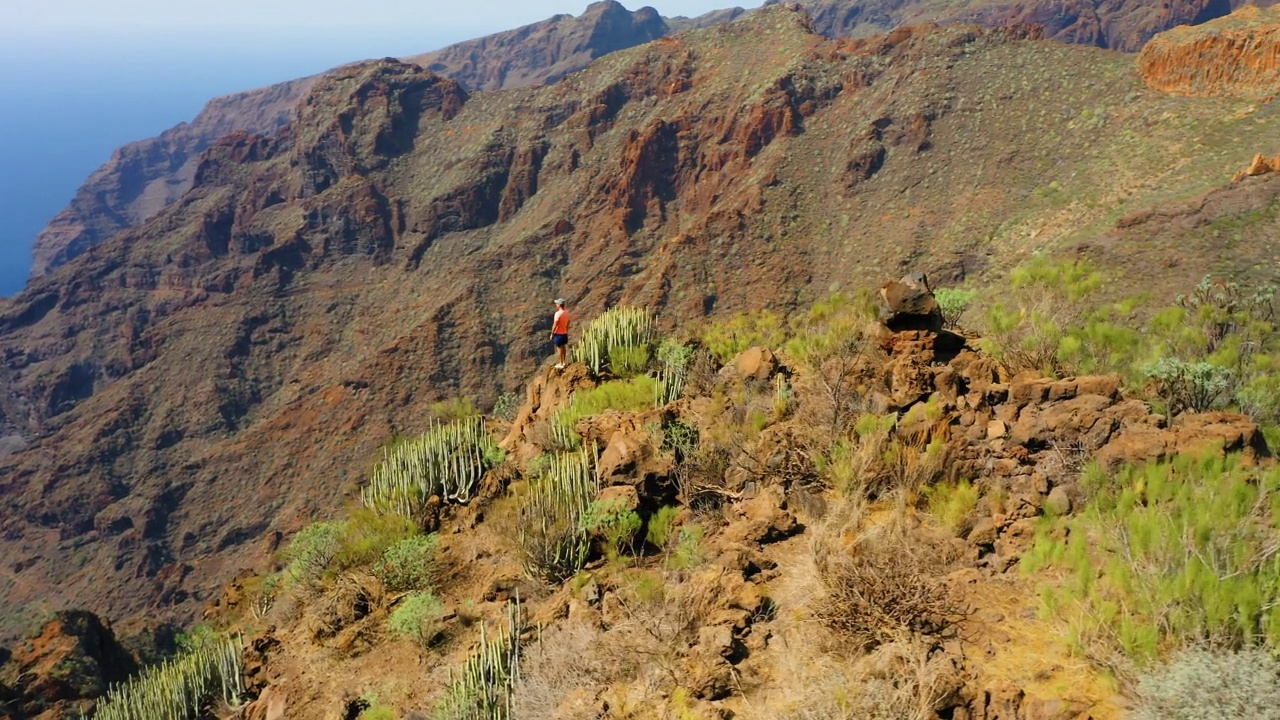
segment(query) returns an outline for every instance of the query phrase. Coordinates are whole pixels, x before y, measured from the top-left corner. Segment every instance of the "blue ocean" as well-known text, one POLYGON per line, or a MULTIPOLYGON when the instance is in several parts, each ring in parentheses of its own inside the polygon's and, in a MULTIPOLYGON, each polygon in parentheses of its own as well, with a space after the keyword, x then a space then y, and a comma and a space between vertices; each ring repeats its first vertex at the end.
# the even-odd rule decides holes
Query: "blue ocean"
POLYGON ((23 288, 31 266, 30 253, 34 237, 54 215, 66 205, 85 177, 110 157, 111 152, 121 144, 153 136, 179 122, 192 119, 212 97, 312 74, 356 59, 417 54, 460 39, 425 30, 420 32, 401 30, 394 36, 301 41, 267 37, 211 40, 187 39, 0 43, 0 296, 14 295, 23 288))

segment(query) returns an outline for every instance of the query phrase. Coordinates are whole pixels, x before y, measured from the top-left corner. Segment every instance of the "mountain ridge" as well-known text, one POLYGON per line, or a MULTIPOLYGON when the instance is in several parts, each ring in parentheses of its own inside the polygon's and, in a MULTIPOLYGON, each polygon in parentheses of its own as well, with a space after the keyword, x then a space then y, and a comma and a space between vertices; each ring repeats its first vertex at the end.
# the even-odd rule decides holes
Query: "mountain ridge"
MULTIPOLYGON (((218 137, 235 129, 258 133, 278 128, 315 78, 306 78, 216 100, 190 124, 180 125, 157 138, 127 145, 87 179, 67 208, 60 212, 35 239, 33 277, 153 214, 188 189, 197 156, 218 137)), ((614 0, 602 0, 577 17, 565 15, 409 58, 455 78, 471 89, 494 89, 544 83, 577 71, 601 55, 681 31, 734 20, 746 11, 737 8, 715 11, 696 18, 663 19, 649 7, 630 12, 614 0)), ((1217 4, 1206 0, 1171 6, 1164 14, 1151 12, 1143 2, 1128 0, 1070 5, 1060 12, 1051 5, 968 4, 935 8, 926 0, 917 4, 901 1, 810 0, 801 4, 814 19, 816 30, 830 37, 862 36, 889 31, 895 26, 933 20, 973 22, 994 26, 1024 22, 1043 25, 1047 36, 1065 41, 1137 51, 1154 33, 1183 23, 1200 22, 1243 5, 1240 0, 1217 4)))

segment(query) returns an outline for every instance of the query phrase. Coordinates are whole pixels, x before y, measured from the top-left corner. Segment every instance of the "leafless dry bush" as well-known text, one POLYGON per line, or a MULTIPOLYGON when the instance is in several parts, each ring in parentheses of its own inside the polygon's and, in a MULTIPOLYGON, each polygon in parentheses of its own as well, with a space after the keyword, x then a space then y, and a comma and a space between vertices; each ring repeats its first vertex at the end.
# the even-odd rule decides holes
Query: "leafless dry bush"
MULTIPOLYGON (((607 717, 633 717, 621 708, 647 708, 654 711, 681 683, 681 662, 698 638, 698 631, 716 601, 720 585, 713 575, 694 577, 686 582, 667 584, 667 578, 657 574, 646 574, 635 586, 621 588, 605 597, 610 623, 603 631, 582 622, 570 621, 544 631, 541 639, 526 652, 514 701, 513 720, 575 720, 601 717, 602 695, 613 708, 607 717)), ((639 717, 660 717, 652 712, 639 717)))
POLYGON ((815 540, 815 561, 825 592, 815 603, 815 614, 820 620, 861 649, 870 649, 906 636, 936 634, 953 622, 959 607, 943 580, 954 559, 952 550, 919 528, 911 529, 904 521, 892 520, 881 526, 859 529, 862 510, 855 507, 837 511, 815 540))
POLYGON ((849 436, 857 419, 868 410, 868 397, 878 383, 868 369, 881 367, 885 360, 883 351, 858 336, 835 344, 824 357, 812 359, 813 365, 803 365, 797 370, 793 383, 796 399, 796 417, 802 425, 810 430, 814 445, 826 448, 849 436))
POLYGON ((514 691, 512 720, 587 720, 597 717, 598 711, 594 699, 617 672, 615 653, 601 651, 609 648, 600 631, 584 623, 570 621, 546 631, 535 645, 526 651, 522 661, 521 678, 514 691))
POLYGON ((831 656, 821 657, 807 673, 796 676, 791 695, 792 699, 779 714, 780 720, 932 720, 937 717, 936 708, 955 691, 956 685, 954 670, 950 662, 932 650, 931 644, 920 638, 905 638, 882 646, 866 657, 853 663, 831 656))

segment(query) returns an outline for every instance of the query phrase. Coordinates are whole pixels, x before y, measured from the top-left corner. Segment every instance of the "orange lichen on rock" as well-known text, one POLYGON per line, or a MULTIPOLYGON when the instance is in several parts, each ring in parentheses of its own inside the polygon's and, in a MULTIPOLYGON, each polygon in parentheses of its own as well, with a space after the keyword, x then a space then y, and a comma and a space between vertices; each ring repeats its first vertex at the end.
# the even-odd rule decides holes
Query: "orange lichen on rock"
POLYGON ((1277 172, 1280 172, 1280 155, 1268 158, 1261 153, 1257 153, 1248 168, 1238 171, 1233 178, 1233 182, 1239 182, 1247 177, 1254 177, 1277 172))
POLYGON ((1156 36, 1143 49, 1138 58, 1139 73, 1149 87, 1157 90, 1200 96, 1233 96, 1256 100, 1268 100, 1280 93, 1280 7, 1262 8, 1247 6, 1230 15, 1198 26, 1182 26, 1156 36))

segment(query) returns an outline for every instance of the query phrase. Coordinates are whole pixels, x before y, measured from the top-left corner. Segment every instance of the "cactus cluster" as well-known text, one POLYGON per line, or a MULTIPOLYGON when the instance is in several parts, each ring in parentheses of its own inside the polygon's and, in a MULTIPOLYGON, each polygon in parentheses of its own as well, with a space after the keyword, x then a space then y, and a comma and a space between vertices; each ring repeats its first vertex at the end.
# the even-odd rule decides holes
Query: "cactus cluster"
POLYGON ((654 406, 660 408, 678 399, 683 392, 687 371, 685 366, 663 365, 658 372, 654 395, 654 406))
POLYGON ((598 449, 593 443, 590 449, 583 448, 576 452, 551 456, 544 472, 530 482, 519 506, 517 518, 517 540, 522 551, 526 571, 531 575, 555 583, 571 577, 585 565, 591 548, 591 537, 585 521, 589 508, 599 493, 599 481, 594 468, 598 449))
POLYGON ((486 431, 482 417, 472 417, 433 427, 417 438, 385 449, 383 461, 373 470, 368 484, 360 493, 364 505, 381 514, 395 513, 407 518, 418 519, 431 496, 439 496, 443 502, 458 503, 469 502, 485 472, 495 463, 499 452, 493 439, 486 431))
MULTIPOLYGON (((238 637, 225 637, 208 640, 172 659, 147 669, 126 683, 113 687, 99 704, 93 720, 189 720, 204 716, 207 703, 217 695, 231 707, 239 707, 244 689, 242 674, 242 639, 238 637)), ((80 720, 87 720, 88 716, 82 715, 80 720)))
POLYGON ((654 340, 654 324, 652 315, 646 309, 633 307, 620 307, 606 311, 590 323, 580 339, 573 346, 571 359, 576 362, 585 362, 596 375, 611 363, 611 356, 620 355, 614 350, 626 351, 633 348, 647 347, 654 340))
POLYGON ((512 717, 512 705, 515 687, 519 680, 520 638, 523 627, 519 597, 508 605, 506 629, 496 637, 490 638, 482 624, 480 643, 470 656, 461 671, 456 674, 451 671, 449 682, 432 715, 432 720, 507 720, 512 717))

